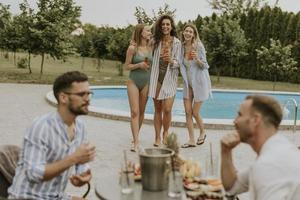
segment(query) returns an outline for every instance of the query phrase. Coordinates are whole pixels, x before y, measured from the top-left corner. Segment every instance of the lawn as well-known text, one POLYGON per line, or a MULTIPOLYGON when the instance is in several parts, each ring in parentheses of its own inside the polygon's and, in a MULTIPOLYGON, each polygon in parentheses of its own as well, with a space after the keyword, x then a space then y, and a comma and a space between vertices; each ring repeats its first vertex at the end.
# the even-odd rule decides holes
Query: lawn
MULTIPOLYGON (((31 64, 33 73, 29 74, 27 69, 16 68, 13 63, 13 57, 11 53, 9 59, 5 59, 1 53, 0 58, 0 82, 5 83, 29 83, 52 84, 55 77, 64 72, 72 70, 78 70, 86 73, 89 77, 91 85, 125 85, 128 75, 128 71, 124 70, 124 75, 119 77, 118 73, 117 62, 108 60, 104 60, 101 64, 100 70, 98 72, 96 59, 90 58, 86 58, 84 68, 81 67, 82 59, 79 57, 69 57, 67 61, 55 60, 48 56, 45 57, 44 72, 40 78, 40 69, 41 57, 39 56, 32 57, 32 62, 31 64)), ((244 89, 267 90, 272 90, 273 86, 273 83, 269 81, 260 81, 245 79, 226 77, 221 77, 219 84, 217 81, 217 77, 211 76, 213 88, 232 89, 244 89)), ((276 85, 276 91, 283 91, 300 92, 300 84, 295 84, 279 82, 276 85)), ((27 55, 18 52, 17 56, 17 60, 27 55)), ((182 86, 182 81, 180 77, 179 82, 179 86, 182 86)))

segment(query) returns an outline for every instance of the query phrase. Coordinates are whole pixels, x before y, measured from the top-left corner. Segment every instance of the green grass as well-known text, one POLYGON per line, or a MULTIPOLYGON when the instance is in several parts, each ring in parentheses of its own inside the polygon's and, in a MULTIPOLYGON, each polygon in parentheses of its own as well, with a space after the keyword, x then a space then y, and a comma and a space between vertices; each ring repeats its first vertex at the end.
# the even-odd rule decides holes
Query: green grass
MULTIPOLYGON (((71 57, 65 62, 59 60, 55 60, 48 56, 45 57, 44 72, 40 78, 40 70, 41 56, 33 56, 31 64, 33 73, 29 74, 27 69, 20 69, 13 65, 13 57, 11 53, 9 59, 5 59, 1 53, 0 56, 0 82, 5 83, 29 83, 52 84, 54 79, 60 74, 72 70, 78 70, 88 74, 91 85, 124 85, 128 77, 128 71, 124 70, 124 76, 118 76, 117 62, 108 60, 102 61, 100 72, 96 69, 96 59, 90 58, 86 58, 84 68, 81 68, 82 59, 79 57, 71 57)), ((269 81, 260 81, 228 77, 221 77, 219 84, 216 76, 211 76, 213 88, 230 89, 241 89, 264 90, 273 90, 273 83, 269 81)), ((300 84, 295 84, 278 82, 275 89, 278 91, 283 91, 300 92, 300 84)), ((18 53, 17 58, 25 57, 26 55, 22 53, 18 53)), ((179 77, 179 86, 182 86, 182 79, 179 77)))

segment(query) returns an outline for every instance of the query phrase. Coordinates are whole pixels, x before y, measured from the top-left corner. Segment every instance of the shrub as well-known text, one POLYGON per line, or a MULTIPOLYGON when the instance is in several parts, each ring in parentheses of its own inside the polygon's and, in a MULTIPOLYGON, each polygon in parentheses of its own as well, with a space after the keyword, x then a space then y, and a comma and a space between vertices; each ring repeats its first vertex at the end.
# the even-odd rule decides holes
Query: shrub
POLYGON ((26 58, 21 58, 17 63, 17 67, 20 68, 24 69, 28 67, 28 59, 26 58))

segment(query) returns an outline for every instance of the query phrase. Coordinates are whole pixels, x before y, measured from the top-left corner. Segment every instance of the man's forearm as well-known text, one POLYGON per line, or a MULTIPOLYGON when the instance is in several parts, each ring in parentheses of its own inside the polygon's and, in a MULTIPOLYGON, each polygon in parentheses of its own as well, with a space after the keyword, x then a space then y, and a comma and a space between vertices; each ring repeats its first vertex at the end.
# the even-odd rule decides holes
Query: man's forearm
POLYGON ((52 179, 53 178, 57 176, 72 166, 76 164, 76 162, 74 158, 70 155, 63 159, 52 163, 47 164, 45 168, 45 172, 43 177, 43 181, 47 181, 52 179))
POLYGON ((232 155, 231 150, 229 151, 222 151, 221 155, 222 159, 221 162, 221 176, 223 185, 225 189, 226 190, 230 190, 235 182, 237 177, 235 167, 234 167, 232 159, 232 155))

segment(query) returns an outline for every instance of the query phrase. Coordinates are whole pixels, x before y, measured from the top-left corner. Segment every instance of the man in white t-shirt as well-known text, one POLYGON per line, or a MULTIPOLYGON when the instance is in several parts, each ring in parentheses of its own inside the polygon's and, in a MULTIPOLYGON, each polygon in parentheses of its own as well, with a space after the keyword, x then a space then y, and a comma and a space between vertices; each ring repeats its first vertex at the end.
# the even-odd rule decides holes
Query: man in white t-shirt
POLYGON ((267 96, 254 95, 247 97, 241 105, 234 123, 237 133, 228 134, 222 138, 221 142, 222 156, 221 171, 223 184, 225 189, 229 194, 234 195, 249 191, 250 200, 300 200, 300 152, 297 147, 290 142, 287 138, 281 135, 277 134, 278 128, 282 119, 282 112, 281 107, 277 101, 272 98, 267 96), (249 144, 258 155, 255 162, 251 167, 244 171, 237 171, 233 165, 232 156, 232 150, 241 142, 249 144))

